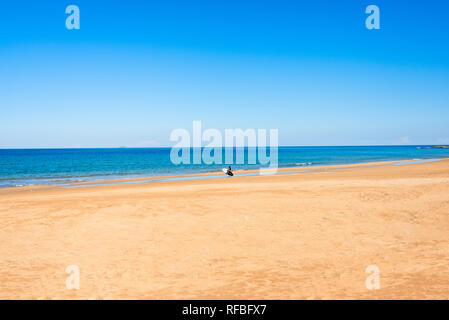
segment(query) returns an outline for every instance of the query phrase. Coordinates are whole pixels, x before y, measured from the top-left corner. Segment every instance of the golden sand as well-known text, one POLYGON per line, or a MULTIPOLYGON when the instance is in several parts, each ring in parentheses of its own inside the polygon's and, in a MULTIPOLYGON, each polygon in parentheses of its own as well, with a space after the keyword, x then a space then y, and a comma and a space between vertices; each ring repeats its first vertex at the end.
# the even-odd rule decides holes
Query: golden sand
POLYGON ((395 166, 379 166, 367 165, 315 168, 313 172, 257 176, 227 178, 68 188, 46 187, 27 187, 0 190, 0 299, 92 299, 353 299, 449 299, 449 159, 436 162, 395 166), (80 271, 80 289, 71 291, 66 286, 66 267, 77 265, 80 271), (365 283, 368 276, 365 269, 372 264, 379 269, 380 289, 368 290, 365 283))

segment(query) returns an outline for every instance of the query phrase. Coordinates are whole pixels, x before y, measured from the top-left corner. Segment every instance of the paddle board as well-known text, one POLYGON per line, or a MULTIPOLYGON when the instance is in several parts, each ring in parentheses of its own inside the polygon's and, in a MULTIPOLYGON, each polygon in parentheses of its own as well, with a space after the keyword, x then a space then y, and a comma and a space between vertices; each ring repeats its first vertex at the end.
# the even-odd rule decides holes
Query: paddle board
POLYGON ((228 172, 228 169, 227 168, 223 168, 222 171, 230 176, 233 176, 233 173, 232 172, 228 172))

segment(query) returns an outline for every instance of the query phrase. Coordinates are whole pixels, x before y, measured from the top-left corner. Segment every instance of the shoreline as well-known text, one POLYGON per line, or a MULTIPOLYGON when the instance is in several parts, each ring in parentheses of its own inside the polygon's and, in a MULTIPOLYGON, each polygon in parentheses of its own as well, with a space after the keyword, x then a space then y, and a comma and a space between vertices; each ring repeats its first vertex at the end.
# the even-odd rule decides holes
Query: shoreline
MULTIPOLYGON (((97 179, 75 182, 58 183, 36 184, 23 185, 11 187, 6 187, 0 188, 0 194, 2 191, 44 189, 61 188, 73 188, 128 184, 151 183, 184 180, 206 179, 219 178, 229 178, 220 171, 206 171, 208 172, 178 174, 151 176, 127 177, 119 178, 97 179)), ((319 165, 291 166, 277 168, 273 174, 265 174, 268 175, 278 174, 297 173, 318 172, 322 170, 330 170, 353 169, 375 166, 394 165, 404 165, 416 163, 424 163, 444 160, 449 158, 434 158, 432 159, 417 159, 395 160, 368 162, 361 162, 341 164, 319 165)), ((235 175, 231 178, 236 178, 244 176, 259 175, 261 169, 243 169, 239 170, 234 170, 235 175)))
MULTIPOLYGON (((221 172, 222 167, 227 164, 187 164, 175 165, 169 160, 171 148, 106 148, 74 149, 61 149, 0 149, 0 189, 19 188, 26 186, 51 186, 81 184, 91 184, 97 182, 123 180, 139 180, 173 177, 182 177, 196 175, 212 175, 221 172)), ((299 167, 306 169, 325 166, 350 165, 384 161, 403 161, 417 159, 449 158, 448 149, 427 149, 434 146, 405 146, 292 146, 278 147, 278 167, 282 169, 299 167)), ((231 164, 233 168, 245 173, 268 165, 255 164, 231 164)), ((248 153, 243 156, 248 160, 248 153)), ((237 156, 237 148, 233 153, 237 156)))

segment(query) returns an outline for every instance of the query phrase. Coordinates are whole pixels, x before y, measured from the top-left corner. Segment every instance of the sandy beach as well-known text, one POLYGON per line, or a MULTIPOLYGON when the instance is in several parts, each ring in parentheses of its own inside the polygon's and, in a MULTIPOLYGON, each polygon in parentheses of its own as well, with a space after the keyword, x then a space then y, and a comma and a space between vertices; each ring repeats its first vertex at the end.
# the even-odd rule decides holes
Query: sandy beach
POLYGON ((394 165, 371 164, 315 168, 313 172, 294 173, 284 170, 283 174, 263 176, 237 176, 230 178, 176 181, 67 188, 49 187, 26 187, 0 190, 0 299, 319 299, 449 299, 449 159, 435 162, 394 165), (80 271, 80 289, 66 289, 66 267, 77 265, 80 271), (368 290, 365 283, 369 275, 365 271, 370 264, 379 267, 380 289, 368 290))

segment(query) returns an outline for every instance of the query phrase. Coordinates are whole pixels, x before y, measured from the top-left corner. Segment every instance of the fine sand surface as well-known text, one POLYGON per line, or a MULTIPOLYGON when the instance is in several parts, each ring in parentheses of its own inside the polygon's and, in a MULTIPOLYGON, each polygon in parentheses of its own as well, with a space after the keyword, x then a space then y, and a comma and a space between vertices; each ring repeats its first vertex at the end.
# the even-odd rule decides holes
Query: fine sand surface
POLYGON ((227 178, 67 188, 47 187, 29 187, 0 190, 0 299, 80 299, 352 299, 431 299, 449 299, 449 159, 435 162, 392 166, 367 165, 318 168, 314 172, 242 177, 237 176, 227 178), (77 264, 80 271, 80 290, 66 289, 66 267, 77 264), (380 271, 380 290, 367 290, 365 283, 367 276, 366 267, 376 265, 380 271))

